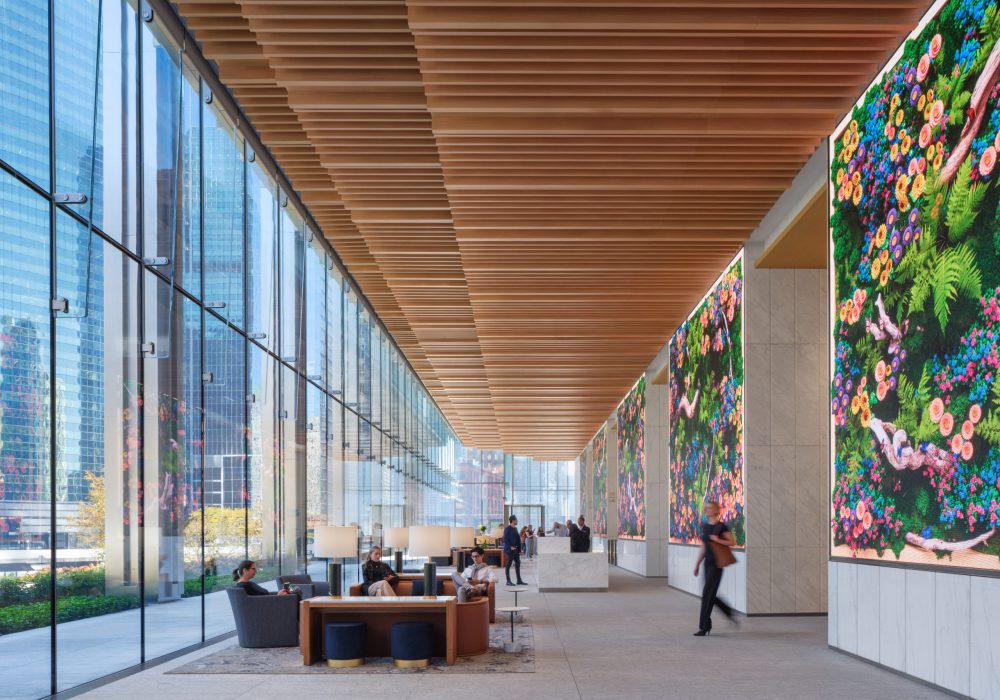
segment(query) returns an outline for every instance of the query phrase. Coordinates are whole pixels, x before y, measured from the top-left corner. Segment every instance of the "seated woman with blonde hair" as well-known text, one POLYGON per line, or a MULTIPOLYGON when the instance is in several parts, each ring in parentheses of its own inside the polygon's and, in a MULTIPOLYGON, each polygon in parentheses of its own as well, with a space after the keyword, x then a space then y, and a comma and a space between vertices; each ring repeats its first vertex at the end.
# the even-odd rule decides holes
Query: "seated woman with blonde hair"
POLYGON ((395 597, 396 595, 393 585, 398 581, 398 577, 389 565, 381 561, 381 548, 375 545, 369 552, 362 567, 363 581, 362 589, 367 595, 375 597, 390 596, 395 597))

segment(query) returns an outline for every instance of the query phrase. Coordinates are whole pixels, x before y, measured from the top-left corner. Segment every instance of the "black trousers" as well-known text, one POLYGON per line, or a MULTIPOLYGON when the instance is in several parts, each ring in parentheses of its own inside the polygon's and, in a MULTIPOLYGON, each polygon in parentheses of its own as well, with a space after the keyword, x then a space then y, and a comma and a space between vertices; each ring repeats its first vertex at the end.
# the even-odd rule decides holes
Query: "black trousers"
POLYGON ((521 581, 520 566, 520 551, 514 551, 506 554, 507 558, 507 563, 505 569, 507 581, 510 582, 510 570, 512 563, 514 566, 517 579, 517 583, 521 581))
POLYGON ((732 618, 733 612, 729 606, 717 596, 722 577, 723 569, 711 563, 705 563, 705 579, 702 597, 699 630, 710 630, 712 627, 711 614, 713 606, 718 607, 727 618, 732 618))

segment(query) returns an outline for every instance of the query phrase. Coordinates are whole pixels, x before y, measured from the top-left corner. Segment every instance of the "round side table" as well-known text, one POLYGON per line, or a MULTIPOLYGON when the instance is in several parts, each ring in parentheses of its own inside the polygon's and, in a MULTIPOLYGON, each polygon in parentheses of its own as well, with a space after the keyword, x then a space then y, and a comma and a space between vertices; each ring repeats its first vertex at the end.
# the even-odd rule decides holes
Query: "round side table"
POLYGON ((507 607, 500 607, 496 608, 496 612, 501 613, 509 613, 511 624, 511 641, 504 644, 504 651, 515 653, 521 651, 521 646, 514 641, 514 614, 527 612, 530 608, 526 606, 509 606, 507 607))
POLYGON ((505 587, 504 591, 513 592, 515 596, 515 601, 514 606, 516 607, 519 605, 518 600, 518 593, 523 592, 529 590, 527 586, 512 586, 508 587, 505 587))

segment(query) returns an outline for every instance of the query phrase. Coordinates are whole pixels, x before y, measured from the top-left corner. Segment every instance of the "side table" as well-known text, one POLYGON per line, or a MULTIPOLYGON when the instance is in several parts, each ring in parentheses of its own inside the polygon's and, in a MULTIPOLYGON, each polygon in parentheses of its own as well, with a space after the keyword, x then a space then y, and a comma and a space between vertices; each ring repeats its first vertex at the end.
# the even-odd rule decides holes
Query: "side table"
POLYGON ((504 644, 504 651, 515 653, 521 651, 520 645, 515 643, 514 638, 514 614, 528 612, 529 606, 510 606, 508 607, 500 607, 496 608, 496 612, 501 613, 509 613, 511 624, 511 641, 504 644))

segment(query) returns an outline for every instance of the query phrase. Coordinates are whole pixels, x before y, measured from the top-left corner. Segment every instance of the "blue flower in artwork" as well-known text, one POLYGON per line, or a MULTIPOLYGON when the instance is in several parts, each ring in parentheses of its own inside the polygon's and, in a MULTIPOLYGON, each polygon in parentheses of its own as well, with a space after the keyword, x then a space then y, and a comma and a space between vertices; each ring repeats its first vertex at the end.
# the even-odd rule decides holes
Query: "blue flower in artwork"
POLYGON ((921 532, 921 536, 925 539, 929 539, 931 537, 932 531, 931 527, 929 526, 928 526, 921 532))

